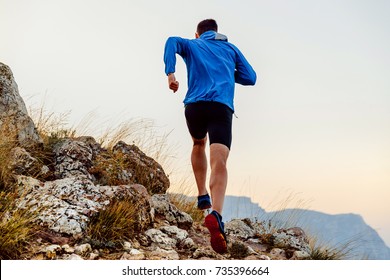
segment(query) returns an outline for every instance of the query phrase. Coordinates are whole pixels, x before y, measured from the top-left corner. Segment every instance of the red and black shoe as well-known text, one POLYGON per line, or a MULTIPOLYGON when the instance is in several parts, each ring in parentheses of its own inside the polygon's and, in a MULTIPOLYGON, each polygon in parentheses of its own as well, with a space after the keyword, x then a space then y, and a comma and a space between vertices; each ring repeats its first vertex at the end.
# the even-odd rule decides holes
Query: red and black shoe
POLYGON ((222 218, 218 212, 214 210, 210 214, 206 216, 205 221, 205 225, 208 229, 210 233, 211 238, 210 239, 211 246, 215 252, 220 253, 218 254, 223 254, 227 252, 227 240, 226 235, 224 231, 224 223, 222 222, 222 218))

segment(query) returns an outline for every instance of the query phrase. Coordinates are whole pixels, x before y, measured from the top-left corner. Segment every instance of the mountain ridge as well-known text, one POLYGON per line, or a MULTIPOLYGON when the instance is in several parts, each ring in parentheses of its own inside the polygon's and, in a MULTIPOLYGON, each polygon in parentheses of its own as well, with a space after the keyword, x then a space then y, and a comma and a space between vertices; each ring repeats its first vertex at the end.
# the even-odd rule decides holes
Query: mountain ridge
POLYGON ((276 226, 289 226, 294 225, 300 227, 311 236, 316 236, 317 242, 332 247, 347 246, 349 251, 349 259, 383 259, 390 260, 390 249, 376 231, 364 221, 364 218, 359 214, 351 213, 333 214, 329 214, 315 210, 293 208, 285 209, 278 211, 266 212, 259 204, 255 203, 248 197, 230 196, 226 196, 224 208, 224 220, 228 221, 237 218, 248 218, 266 221, 276 226))

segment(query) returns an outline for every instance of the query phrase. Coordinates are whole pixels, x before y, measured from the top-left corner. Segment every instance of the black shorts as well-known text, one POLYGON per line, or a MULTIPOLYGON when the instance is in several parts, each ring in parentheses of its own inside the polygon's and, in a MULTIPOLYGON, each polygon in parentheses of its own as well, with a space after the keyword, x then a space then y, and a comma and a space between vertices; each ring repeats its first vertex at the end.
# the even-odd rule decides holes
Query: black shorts
POLYGON ((225 145, 230 149, 232 140, 232 122, 233 110, 221 103, 217 102, 210 102, 203 101, 199 102, 187 104, 185 108, 185 115, 188 128, 192 137, 196 139, 204 139, 208 132, 210 144, 217 143, 225 145))

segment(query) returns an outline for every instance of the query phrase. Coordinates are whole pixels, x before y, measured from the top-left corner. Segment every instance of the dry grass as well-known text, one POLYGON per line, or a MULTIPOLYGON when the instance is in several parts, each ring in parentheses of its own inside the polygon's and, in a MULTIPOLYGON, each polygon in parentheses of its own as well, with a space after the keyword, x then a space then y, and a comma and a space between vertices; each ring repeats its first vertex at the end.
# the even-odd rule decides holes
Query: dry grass
POLYGON ((142 227, 135 218, 139 209, 132 201, 127 198, 124 198, 119 200, 114 201, 103 210, 96 214, 91 220, 87 230, 87 235, 92 239, 104 243, 111 241, 129 240, 133 237, 134 233, 142 227))
POLYGON ((331 246, 319 242, 317 238, 313 237, 309 238, 309 242, 311 249, 311 253, 310 258, 313 260, 334 260, 357 259, 364 259, 364 256, 359 256, 352 252, 358 247, 362 236, 358 234, 353 237, 343 242, 339 242, 338 244, 331 246))
POLYGON ((197 198, 195 197, 190 197, 183 194, 175 193, 169 193, 169 198, 170 200, 180 211, 185 212, 191 216, 194 222, 198 222, 199 223, 203 222, 204 218, 204 211, 197 208, 197 198))
POLYGON ((1 192, 0 197, 0 259, 18 259, 26 250, 26 246, 29 240, 33 235, 34 231, 33 218, 33 214, 26 209, 16 209, 15 204, 15 194, 11 193, 1 192))
POLYGON ((235 259, 241 259, 239 260, 245 259, 248 255, 249 257, 249 252, 248 245, 247 247, 244 243, 235 241, 229 247, 229 253, 230 253, 232 258, 235 259))
POLYGON ((17 146, 17 142, 14 135, 9 133, 8 129, 3 129, 6 127, 3 122, 0 128, 0 190, 9 190, 12 185, 12 175, 10 170, 9 165, 11 150, 17 146))

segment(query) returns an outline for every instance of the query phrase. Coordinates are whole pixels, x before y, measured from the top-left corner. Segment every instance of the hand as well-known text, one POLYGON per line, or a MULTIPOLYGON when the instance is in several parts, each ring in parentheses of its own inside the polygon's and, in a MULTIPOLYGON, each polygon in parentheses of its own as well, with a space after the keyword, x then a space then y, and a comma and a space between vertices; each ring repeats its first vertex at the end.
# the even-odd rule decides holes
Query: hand
POLYGON ((169 88, 175 93, 179 88, 179 83, 180 82, 176 81, 175 75, 172 73, 168 75, 168 80, 169 88))

